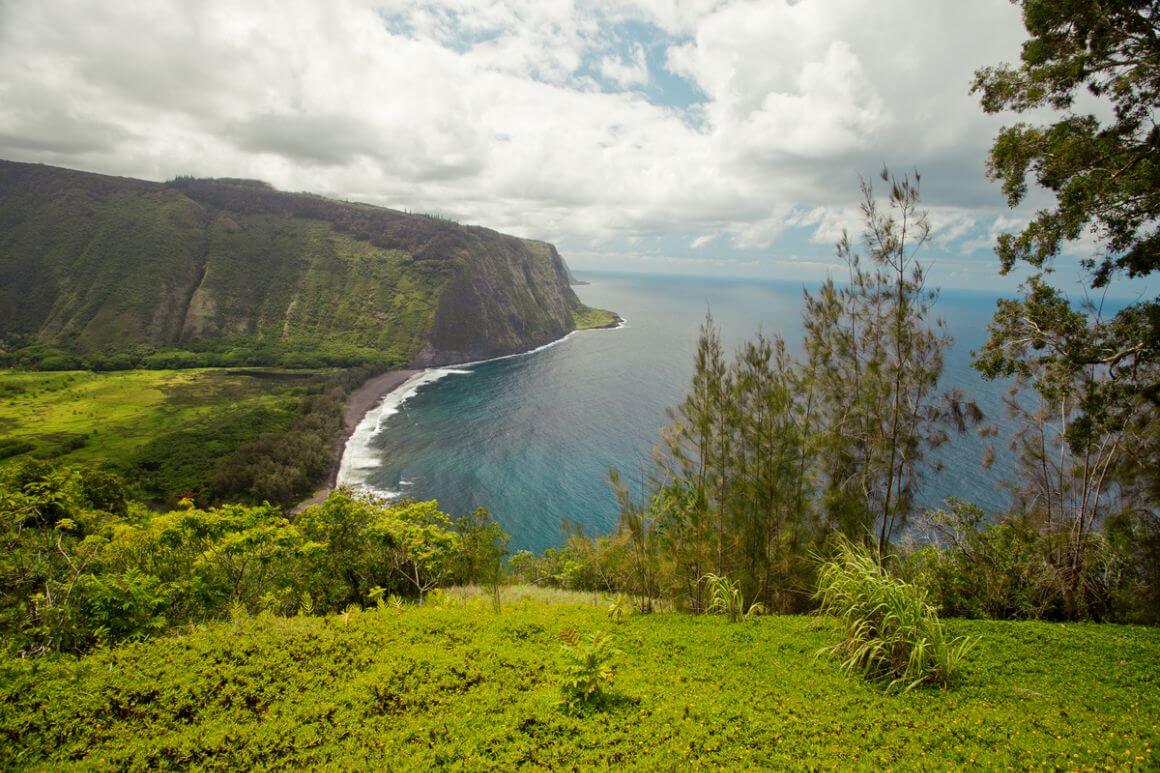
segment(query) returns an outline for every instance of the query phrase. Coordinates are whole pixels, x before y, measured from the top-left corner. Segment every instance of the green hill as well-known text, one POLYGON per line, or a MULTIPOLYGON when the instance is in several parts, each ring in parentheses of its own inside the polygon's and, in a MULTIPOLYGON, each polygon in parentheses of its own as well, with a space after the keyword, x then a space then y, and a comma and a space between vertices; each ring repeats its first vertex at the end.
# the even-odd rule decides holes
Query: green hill
POLYGON ((367 361, 432 365, 508 354, 548 343, 573 329, 586 310, 570 288, 567 267, 553 246, 437 218, 276 190, 264 183, 246 180, 180 178, 165 184, 0 160, 0 340, 10 349, 35 345, 81 354, 179 349, 199 351, 262 350, 318 364, 348 364, 367 361))
POLYGON ((625 766, 653 770, 705 765, 730 768, 1030 768, 1144 768, 1157 765, 1160 665, 1157 630, 1130 626, 948 621, 953 632, 982 638, 955 690, 920 689, 901 695, 839 671, 837 664, 814 653, 840 636, 828 617, 771 616, 732 625, 721 617, 662 613, 610 621, 601 604, 544 601, 544 591, 514 588, 498 615, 483 598, 462 600, 454 588, 438 603, 319 617, 260 617, 199 627, 191 632, 95 652, 80 659, 0 660, 0 767, 78 765, 83 768, 278 767, 515 769, 625 766), (561 632, 611 631, 619 652, 605 704, 573 714, 560 708, 561 632))

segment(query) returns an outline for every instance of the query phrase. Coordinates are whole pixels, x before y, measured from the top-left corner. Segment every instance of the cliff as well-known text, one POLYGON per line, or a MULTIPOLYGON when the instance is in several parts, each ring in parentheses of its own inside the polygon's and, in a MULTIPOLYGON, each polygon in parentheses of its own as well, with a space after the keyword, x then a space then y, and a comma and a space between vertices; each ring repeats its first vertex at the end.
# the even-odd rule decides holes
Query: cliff
POLYGON ((182 178, 163 184, 0 160, 0 338, 17 344, 46 343, 77 353, 121 351, 129 347, 219 350, 225 347, 270 346, 301 353, 319 352, 355 360, 387 359, 421 365, 453 363, 524 351, 567 334, 585 309, 570 287, 568 269, 553 246, 443 219, 280 190, 251 180, 182 178))

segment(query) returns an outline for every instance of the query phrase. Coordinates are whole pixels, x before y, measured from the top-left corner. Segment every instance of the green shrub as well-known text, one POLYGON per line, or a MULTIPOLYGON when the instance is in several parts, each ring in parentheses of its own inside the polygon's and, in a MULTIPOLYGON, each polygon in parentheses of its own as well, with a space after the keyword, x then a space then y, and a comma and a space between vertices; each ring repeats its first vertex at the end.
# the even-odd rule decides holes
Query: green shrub
POLYGON ((613 659, 620 653, 614 648, 611 636, 598 631, 583 640, 572 628, 561 632, 563 661, 561 684, 561 704, 569 711, 576 711, 583 707, 597 705, 606 698, 606 689, 610 685, 614 675, 613 659))
POLYGON ((0 459, 5 459, 22 454, 26 453, 36 448, 33 444, 27 441, 13 438, 4 438, 0 440, 0 459))
POLYGON ((927 602, 927 594, 922 588, 891 576, 882 568, 868 548, 840 539, 835 556, 821 567, 817 594, 822 611, 839 617, 844 629, 844 639, 839 644, 821 651, 840 659, 843 670, 858 671, 870 680, 889 680, 888 690, 901 685, 907 691, 923 683, 949 687, 956 675, 961 661, 974 642, 964 637, 949 639, 934 607, 927 602))
POLYGON ((727 616, 731 622, 736 622, 742 619, 748 620, 764 611, 764 606, 760 602, 756 602, 746 607, 740 586, 726 577, 710 573, 701 578, 708 586, 710 597, 710 602, 706 611, 710 614, 721 614, 727 616))

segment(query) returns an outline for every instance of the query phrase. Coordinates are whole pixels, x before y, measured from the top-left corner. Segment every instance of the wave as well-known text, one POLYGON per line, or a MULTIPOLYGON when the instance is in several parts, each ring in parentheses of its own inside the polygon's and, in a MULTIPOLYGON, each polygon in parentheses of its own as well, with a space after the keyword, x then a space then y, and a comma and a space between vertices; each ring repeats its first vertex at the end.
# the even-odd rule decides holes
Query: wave
MULTIPOLYGON (((572 331, 562 337, 528 351, 444 367, 428 368, 414 375, 386 395, 364 415, 345 445, 336 478, 337 485, 363 489, 377 496, 390 499, 400 497, 402 492, 375 486, 368 482, 370 472, 379 468, 379 456, 371 446, 372 441, 383 431, 389 418, 398 413, 405 402, 416 395, 422 387, 451 375, 469 375, 475 372, 469 368, 492 362, 531 355, 561 344, 577 333, 590 331, 572 331)), ((623 319, 617 327, 604 330, 616 330, 626 326, 627 322, 623 319)), ((412 485, 411 481, 400 481, 400 486, 412 485)))
POLYGON ((469 374, 473 371, 452 368, 430 368, 415 374, 386 395, 365 414, 346 443, 337 475, 337 485, 367 489, 377 495, 389 498, 397 497, 402 493, 370 485, 367 481, 369 471, 377 469, 379 465, 378 456, 371 447, 371 443, 384 429, 388 419, 399 412, 405 402, 415 396, 422 387, 450 375, 469 374))

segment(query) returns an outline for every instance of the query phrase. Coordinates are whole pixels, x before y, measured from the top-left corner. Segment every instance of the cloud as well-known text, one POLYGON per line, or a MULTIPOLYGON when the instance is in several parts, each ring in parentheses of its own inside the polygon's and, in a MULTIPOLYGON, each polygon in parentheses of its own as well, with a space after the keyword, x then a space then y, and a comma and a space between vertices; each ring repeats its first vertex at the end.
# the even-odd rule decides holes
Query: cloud
POLYGON ((649 71, 644 48, 640 43, 634 43, 628 56, 608 56, 601 61, 600 72, 607 78, 622 88, 626 88, 646 84, 649 79, 649 71))
POLYGON ((930 206, 950 214, 943 240, 968 247, 1003 209, 1001 196, 983 176, 983 157, 1000 121, 983 115, 967 88, 974 68, 1017 56, 1022 30, 1017 10, 1004 0, 959 4, 893 0, 620 0, 598 4, 568 0, 335 0, 324 5, 303 0, 108 3, 95 0, 7 0, 0 16, 0 156, 162 180, 181 174, 262 178, 282 187, 449 215, 527 236, 557 240, 577 251, 631 252, 625 245, 651 237, 718 253, 742 266, 791 249, 796 229, 809 228, 814 243, 830 243, 857 211, 857 173, 873 173, 884 163, 922 169, 930 206))

